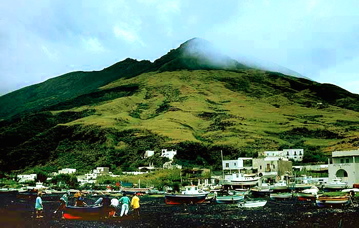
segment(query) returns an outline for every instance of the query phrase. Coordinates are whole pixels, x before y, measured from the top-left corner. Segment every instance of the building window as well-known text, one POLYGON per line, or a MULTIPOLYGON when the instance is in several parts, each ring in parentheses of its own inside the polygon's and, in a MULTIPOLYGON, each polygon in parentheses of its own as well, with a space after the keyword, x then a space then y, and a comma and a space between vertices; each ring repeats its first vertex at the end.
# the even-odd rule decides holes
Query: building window
POLYGON ((273 163, 273 169, 275 169, 275 165, 273 163))
POLYGON ((340 163, 344 163, 344 159, 340 159, 340 163))
POLYGON ((346 163, 349 163, 349 158, 347 158, 346 161, 346 163))
POLYGON ((261 171, 262 167, 260 164, 260 169, 261 171))
POLYGON ((229 168, 229 163, 226 163, 225 167, 226 165, 226 168, 229 168))

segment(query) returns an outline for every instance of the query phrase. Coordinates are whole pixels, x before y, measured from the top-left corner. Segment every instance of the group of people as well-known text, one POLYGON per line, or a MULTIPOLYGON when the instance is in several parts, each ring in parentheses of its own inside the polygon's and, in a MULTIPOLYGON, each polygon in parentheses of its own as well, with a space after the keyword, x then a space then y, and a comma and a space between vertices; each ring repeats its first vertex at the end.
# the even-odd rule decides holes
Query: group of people
POLYGON ((133 210, 133 215, 136 216, 140 216, 140 210, 139 212, 140 206, 140 201, 139 197, 135 194, 133 196, 131 200, 125 193, 124 193, 121 198, 118 199, 115 197, 111 199, 111 204, 109 205, 115 208, 115 213, 113 216, 113 217, 117 217, 116 213, 120 210, 118 209, 121 208, 120 212, 120 217, 127 216, 130 208, 130 206, 133 210))
MULTIPOLYGON (((135 193, 131 199, 124 193, 119 199, 115 197, 109 198, 107 194, 102 197, 98 198, 94 204, 94 206, 102 206, 106 209, 115 209, 113 210, 108 210, 114 212, 105 217, 118 217, 118 215, 121 217, 129 215, 128 214, 131 207, 133 211, 133 216, 140 216, 140 199, 135 193)), ((41 196, 44 194, 39 190, 35 203, 36 218, 42 218, 43 208, 42 200, 41 196)), ((89 206, 85 203, 83 191, 79 191, 74 194, 75 201, 74 206, 78 207, 82 207, 89 206)), ((60 199, 60 204, 54 212, 55 214, 59 211, 63 211, 66 207, 68 205, 70 193, 66 192, 60 199)))

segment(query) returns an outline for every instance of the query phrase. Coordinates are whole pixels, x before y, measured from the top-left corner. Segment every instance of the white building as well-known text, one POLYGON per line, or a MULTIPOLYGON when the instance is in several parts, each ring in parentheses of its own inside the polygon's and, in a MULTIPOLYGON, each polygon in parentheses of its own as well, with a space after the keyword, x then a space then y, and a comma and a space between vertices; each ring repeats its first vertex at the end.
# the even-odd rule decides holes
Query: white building
POLYGON ((358 150, 344 151, 336 151, 332 152, 332 160, 331 164, 328 165, 329 179, 329 180, 333 180, 335 178, 341 178, 343 182, 347 182, 348 186, 352 186, 355 183, 359 183, 359 148, 358 150))
POLYGON ((104 175, 108 175, 113 176, 112 172, 109 171, 109 167, 97 167, 97 168, 93 170, 89 173, 84 174, 86 175, 77 176, 77 180, 79 181, 81 185, 88 183, 95 183, 98 176, 104 175))
POLYGON ((150 157, 154 155, 155 151, 147 150, 146 152, 145 150, 144 158, 146 158, 150 157))
POLYGON ((273 160, 277 160, 277 158, 285 158, 294 160, 295 161, 303 161, 304 151, 303 149, 283 149, 283 151, 264 151, 263 153, 266 158, 276 158, 276 159, 273 160))
POLYGON ((247 168, 251 168, 253 166, 250 164, 245 165, 245 160, 251 160, 254 158, 249 158, 241 157, 243 158, 239 158, 236 160, 223 160, 222 162, 222 166, 223 170, 238 170, 247 168))
POLYGON ((71 174, 76 172, 76 169, 68 168, 64 168, 60 170, 59 169, 58 174, 71 174))
POLYGON ((268 177, 279 177, 279 178, 287 173, 292 171, 292 162, 287 159, 288 158, 278 157, 267 157, 265 158, 259 158, 253 159, 253 169, 257 170, 259 176, 268 177))
POLYGON ((162 149, 161 153, 161 157, 166 157, 170 159, 171 160, 173 160, 174 156, 178 153, 177 152, 176 150, 167 151, 167 149, 162 149))
POLYGON ((30 181, 35 181, 36 177, 37 179, 37 174, 24 174, 22 175, 17 175, 17 178, 19 178, 19 181, 17 182, 22 183, 30 181))
POLYGON ((97 167, 97 168, 93 170, 93 173, 100 175, 103 175, 110 174, 109 169, 109 167, 97 167))
POLYGON ((182 169, 182 166, 177 164, 173 164, 172 165, 173 161, 167 161, 169 162, 165 162, 163 165, 163 169, 182 169))

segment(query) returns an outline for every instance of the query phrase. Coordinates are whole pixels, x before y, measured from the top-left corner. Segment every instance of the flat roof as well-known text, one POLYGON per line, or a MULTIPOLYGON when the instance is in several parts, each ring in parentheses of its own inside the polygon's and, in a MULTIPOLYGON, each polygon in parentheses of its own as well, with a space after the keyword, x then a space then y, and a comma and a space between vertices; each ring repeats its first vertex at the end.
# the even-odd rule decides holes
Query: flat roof
POLYGON ((355 156, 359 156, 359 148, 358 150, 342 151, 336 151, 332 152, 332 157, 342 157, 355 156))

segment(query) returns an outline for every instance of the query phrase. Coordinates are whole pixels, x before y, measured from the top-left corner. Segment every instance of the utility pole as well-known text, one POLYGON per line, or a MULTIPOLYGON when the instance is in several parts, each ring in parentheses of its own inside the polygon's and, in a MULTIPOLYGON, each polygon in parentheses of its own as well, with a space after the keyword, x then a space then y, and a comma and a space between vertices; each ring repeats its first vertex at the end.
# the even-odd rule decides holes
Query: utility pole
POLYGON ((224 173, 223 160, 223 153, 221 149, 221 157, 222 163, 221 161, 222 165, 222 169, 223 181, 224 179, 224 173))

